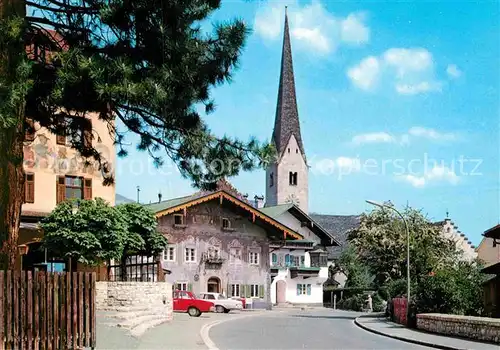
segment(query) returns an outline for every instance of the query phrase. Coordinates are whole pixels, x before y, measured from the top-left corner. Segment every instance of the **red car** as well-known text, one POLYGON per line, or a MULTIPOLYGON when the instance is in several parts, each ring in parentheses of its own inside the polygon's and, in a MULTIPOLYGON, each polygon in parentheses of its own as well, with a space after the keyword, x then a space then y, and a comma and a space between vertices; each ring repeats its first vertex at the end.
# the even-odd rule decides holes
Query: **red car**
POLYGON ((213 303, 205 300, 197 299, 192 292, 179 290, 175 290, 173 294, 173 312, 186 312, 192 317, 198 317, 204 312, 215 312, 215 307, 213 303))

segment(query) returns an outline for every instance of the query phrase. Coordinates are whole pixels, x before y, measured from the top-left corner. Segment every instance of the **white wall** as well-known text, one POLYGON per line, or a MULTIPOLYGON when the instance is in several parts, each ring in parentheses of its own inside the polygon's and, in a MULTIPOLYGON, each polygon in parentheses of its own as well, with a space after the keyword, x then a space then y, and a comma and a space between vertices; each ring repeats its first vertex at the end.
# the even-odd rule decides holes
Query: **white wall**
POLYGON ((274 305, 276 302, 276 283, 281 280, 286 282, 286 302, 296 304, 323 304, 323 284, 328 278, 328 267, 324 267, 319 270, 318 277, 310 277, 305 279, 301 277, 291 278, 290 273, 288 269, 279 271, 278 275, 271 284, 271 301, 274 305), (311 295, 297 295, 297 284, 311 284, 311 295))
POLYGON ((442 233, 444 237, 453 239, 456 243, 457 249, 462 252, 462 256, 464 260, 468 260, 469 261, 473 260, 477 257, 477 253, 473 245, 469 242, 467 237, 461 233, 457 226, 449 219, 445 219, 445 222, 442 228, 442 233))
POLYGON ((309 240, 313 241, 318 244, 321 244, 321 239, 317 236, 307 227, 301 227, 301 222, 294 216, 288 212, 283 213, 283 214, 276 218, 279 222, 292 229, 303 236, 305 240, 309 240))

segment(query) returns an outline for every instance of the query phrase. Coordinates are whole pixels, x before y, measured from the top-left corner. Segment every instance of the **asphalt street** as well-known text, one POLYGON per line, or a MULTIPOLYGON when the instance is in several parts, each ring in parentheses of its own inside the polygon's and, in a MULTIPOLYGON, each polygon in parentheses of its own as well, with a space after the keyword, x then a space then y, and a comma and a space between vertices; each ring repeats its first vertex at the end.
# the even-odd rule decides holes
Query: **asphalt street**
POLYGON ((318 350, 325 349, 421 349, 429 349, 431 348, 416 345, 373 334, 362 329, 355 325, 353 319, 360 314, 341 311, 334 311, 330 309, 314 309, 312 310, 295 310, 284 313, 274 313, 266 315, 249 317, 219 324, 212 327, 209 334, 211 339, 220 350, 267 349, 314 349, 318 350))

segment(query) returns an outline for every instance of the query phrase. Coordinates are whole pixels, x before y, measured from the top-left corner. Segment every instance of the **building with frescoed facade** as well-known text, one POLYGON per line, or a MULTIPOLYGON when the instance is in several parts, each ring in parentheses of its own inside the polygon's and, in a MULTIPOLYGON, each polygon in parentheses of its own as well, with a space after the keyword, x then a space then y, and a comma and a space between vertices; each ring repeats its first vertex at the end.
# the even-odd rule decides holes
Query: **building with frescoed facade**
POLYGON ((171 272, 167 277, 176 289, 193 291, 194 293, 207 292, 223 293, 229 297, 247 297, 247 304, 255 304, 259 302, 263 305, 270 306, 270 287, 271 281, 269 247, 276 242, 303 239, 302 235, 292 228, 278 221, 256 208, 226 181, 219 181, 216 191, 206 192, 201 191, 188 196, 172 199, 149 205, 147 206, 155 212, 158 219, 158 230, 167 237, 169 244, 161 257, 163 268, 171 272))
MULTIPOLYGON (((23 267, 31 268, 33 264, 46 261, 44 254, 37 249, 43 234, 38 227, 38 222, 52 211, 59 202, 72 198, 91 199, 98 197, 102 198, 112 205, 115 204, 115 185, 103 186, 104 176, 114 176, 114 170, 116 159, 116 154, 113 140, 108 128, 108 124, 100 121, 97 113, 88 113, 84 116, 77 116, 73 118, 87 118, 90 122, 90 127, 82 128, 79 132, 56 135, 27 118, 28 122, 32 126, 32 130, 27 130, 23 147, 25 179, 25 197, 22 207, 19 240, 20 250, 26 252, 27 247, 27 255, 22 258, 23 267), (99 166, 91 159, 90 164, 86 166, 86 160, 75 150, 70 147, 72 138, 77 138, 94 147, 101 155, 106 171, 99 170, 99 166)), ((28 55, 36 60, 42 50, 48 55, 48 48, 39 48, 34 44, 27 48, 28 55)), ((53 30, 44 30, 48 36, 56 40, 62 41, 53 30)), ((63 125, 71 123, 71 119, 59 120, 63 125)))

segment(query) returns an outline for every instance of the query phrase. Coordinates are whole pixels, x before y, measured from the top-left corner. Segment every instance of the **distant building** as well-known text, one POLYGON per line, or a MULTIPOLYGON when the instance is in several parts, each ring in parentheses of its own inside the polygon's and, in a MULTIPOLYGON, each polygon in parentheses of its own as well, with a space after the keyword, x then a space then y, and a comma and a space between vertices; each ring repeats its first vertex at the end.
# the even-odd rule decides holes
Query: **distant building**
POLYGON ((465 234, 461 232, 456 224, 448 218, 433 224, 441 227, 441 231, 444 237, 451 239, 456 242, 457 250, 461 252, 463 260, 471 261, 477 258, 476 248, 465 234))

